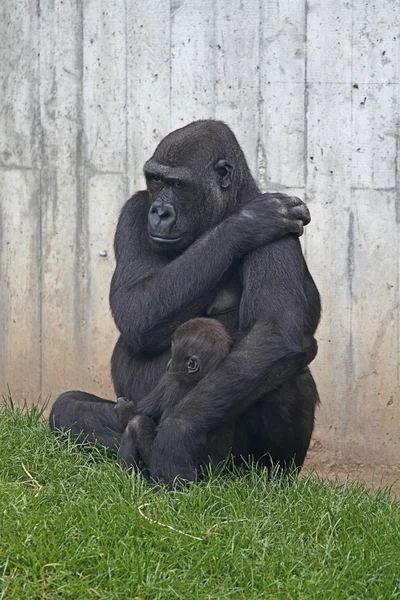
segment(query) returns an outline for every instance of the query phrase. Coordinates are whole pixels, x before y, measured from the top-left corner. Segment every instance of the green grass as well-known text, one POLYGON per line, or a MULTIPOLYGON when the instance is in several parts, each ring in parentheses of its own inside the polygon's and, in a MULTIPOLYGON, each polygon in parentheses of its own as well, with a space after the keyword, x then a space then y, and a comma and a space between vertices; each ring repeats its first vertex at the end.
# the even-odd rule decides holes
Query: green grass
POLYGON ((400 598, 400 504, 388 490, 369 491, 360 483, 350 485, 323 481, 309 475, 296 481, 270 480, 254 469, 236 476, 215 474, 209 479, 182 492, 156 491, 148 488, 140 476, 130 476, 100 451, 85 454, 72 444, 54 437, 48 430, 38 410, 20 411, 8 403, 0 413, 0 599, 96 598, 109 599, 231 599, 280 598, 297 599, 381 599, 400 598), (164 524, 202 539, 198 540, 158 524, 164 524), (142 510, 153 522, 140 515, 138 506, 147 504, 142 510))

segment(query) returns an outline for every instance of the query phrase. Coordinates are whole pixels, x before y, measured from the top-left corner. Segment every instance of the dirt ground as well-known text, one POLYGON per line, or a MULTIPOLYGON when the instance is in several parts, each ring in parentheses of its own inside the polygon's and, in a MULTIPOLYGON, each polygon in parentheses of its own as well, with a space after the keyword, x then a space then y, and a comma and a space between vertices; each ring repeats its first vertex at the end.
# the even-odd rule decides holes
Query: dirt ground
POLYGON ((380 485, 387 486, 392 486, 392 490, 397 494, 400 494, 400 467, 388 465, 377 465, 371 466, 367 464, 359 462, 353 462, 339 454, 335 454, 325 449, 319 441, 312 440, 304 465, 304 472, 312 470, 322 476, 332 479, 338 477, 340 481, 362 480, 369 487, 375 488, 380 485))

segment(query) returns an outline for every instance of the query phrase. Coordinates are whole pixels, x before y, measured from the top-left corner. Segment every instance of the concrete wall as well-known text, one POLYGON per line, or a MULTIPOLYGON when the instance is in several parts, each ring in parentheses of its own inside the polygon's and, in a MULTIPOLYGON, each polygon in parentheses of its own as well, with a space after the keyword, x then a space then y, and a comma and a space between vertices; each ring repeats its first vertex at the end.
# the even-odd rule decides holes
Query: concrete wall
POLYGON ((14 397, 33 399, 76 387, 106 396, 112 395, 108 364, 116 334, 108 307, 108 289, 113 267, 112 239, 119 210, 127 197, 142 185, 142 165, 160 139, 171 130, 196 118, 220 117, 234 129, 263 188, 287 189, 306 199, 314 218, 304 237, 304 252, 323 297, 324 315, 319 331, 320 352, 314 366, 323 404, 318 416, 317 436, 326 447, 379 463, 392 463, 400 457, 399 329, 399 272, 400 170, 399 147, 400 83, 400 4, 398 0, 121 0, 10 0, 1 3, 0 36, 0 215, 0 393, 5 393, 8 382, 14 397))

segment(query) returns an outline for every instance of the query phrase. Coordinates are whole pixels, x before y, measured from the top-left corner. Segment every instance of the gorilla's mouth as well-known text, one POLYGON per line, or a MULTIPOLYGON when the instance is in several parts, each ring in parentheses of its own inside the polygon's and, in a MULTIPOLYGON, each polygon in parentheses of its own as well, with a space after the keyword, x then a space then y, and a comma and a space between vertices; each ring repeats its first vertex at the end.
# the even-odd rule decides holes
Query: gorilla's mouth
POLYGON ((151 240, 155 242, 155 243, 164 244, 171 244, 180 242, 182 240, 183 236, 175 237, 176 238, 165 237, 150 235, 151 240))

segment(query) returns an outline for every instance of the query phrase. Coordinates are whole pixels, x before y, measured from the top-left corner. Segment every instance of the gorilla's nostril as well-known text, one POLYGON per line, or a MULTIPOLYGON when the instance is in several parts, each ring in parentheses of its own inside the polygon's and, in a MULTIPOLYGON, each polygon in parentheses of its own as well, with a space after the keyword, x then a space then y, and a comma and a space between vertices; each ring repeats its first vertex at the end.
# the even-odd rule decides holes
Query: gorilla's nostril
POLYGON ((161 220, 156 210, 151 210, 149 214, 149 222, 152 227, 158 226, 161 220))
POLYGON ((175 212, 171 204, 163 204, 157 211, 160 218, 163 220, 173 219, 175 216, 175 212))

